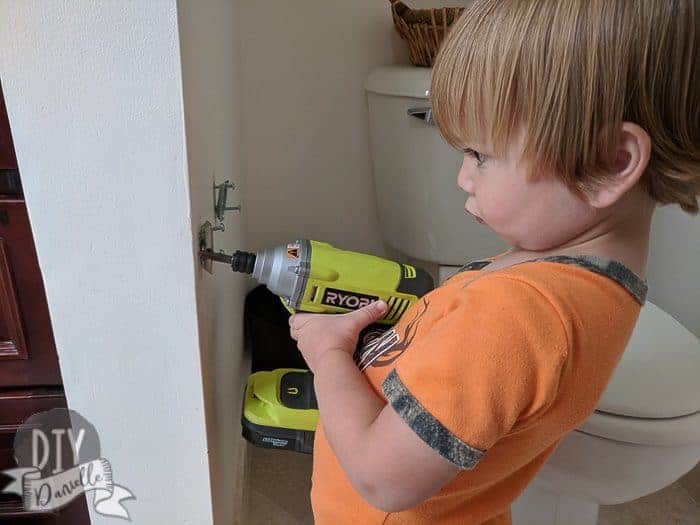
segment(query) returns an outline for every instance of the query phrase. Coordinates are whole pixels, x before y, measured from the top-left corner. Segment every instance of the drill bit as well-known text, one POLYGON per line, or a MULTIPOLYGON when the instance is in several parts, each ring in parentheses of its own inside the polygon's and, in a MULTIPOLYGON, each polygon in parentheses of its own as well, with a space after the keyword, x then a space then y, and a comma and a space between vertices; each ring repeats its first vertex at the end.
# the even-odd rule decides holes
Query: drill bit
POLYGON ((213 261, 220 262, 228 264, 232 264, 232 256, 226 254, 222 252, 217 253, 212 250, 208 249, 202 251, 202 258, 209 259, 213 261))

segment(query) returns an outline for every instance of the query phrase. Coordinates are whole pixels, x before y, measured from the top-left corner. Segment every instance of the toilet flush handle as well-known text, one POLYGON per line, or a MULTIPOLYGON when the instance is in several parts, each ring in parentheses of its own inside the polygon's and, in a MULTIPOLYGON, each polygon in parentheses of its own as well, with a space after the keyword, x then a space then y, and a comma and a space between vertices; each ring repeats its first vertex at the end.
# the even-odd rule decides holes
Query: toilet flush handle
POLYGON ((419 119, 423 121, 428 125, 433 125, 434 123, 432 116, 432 108, 429 106, 418 106, 407 109, 407 113, 408 115, 419 119))

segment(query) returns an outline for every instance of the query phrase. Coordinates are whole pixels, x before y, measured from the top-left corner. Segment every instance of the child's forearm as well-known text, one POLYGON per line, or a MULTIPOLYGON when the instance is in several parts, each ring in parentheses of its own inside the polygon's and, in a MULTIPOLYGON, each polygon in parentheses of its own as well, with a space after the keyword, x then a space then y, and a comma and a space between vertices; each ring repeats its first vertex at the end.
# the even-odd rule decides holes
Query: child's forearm
POLYGON ((369 440, 370 427, 385 406, 385 402, 379 398, 371 388, 356 366, 350 354, 340 351, 328 352, 315 370, 315 388, 320 414, 320 419, 329 443, 345 473, 355 488, 362 494, 367 481, 367 467, 362 460, 369 440))
POLYGON ((327 352, 314 367, 314 380, 321 421, 328 442, 346 476, 356 491, 371 505, 386 512, 399 512, 419 504, 432 495, 457 474, 459 469, 441 456, 416 435, 372 388, 358 369, 349 353, 340 351, 327 352))

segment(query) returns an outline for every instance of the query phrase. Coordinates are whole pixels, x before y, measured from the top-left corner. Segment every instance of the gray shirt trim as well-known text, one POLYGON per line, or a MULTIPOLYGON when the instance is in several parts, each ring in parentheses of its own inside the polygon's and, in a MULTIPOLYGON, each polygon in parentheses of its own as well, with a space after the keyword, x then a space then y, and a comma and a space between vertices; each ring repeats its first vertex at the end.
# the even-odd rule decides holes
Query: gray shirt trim
POLYGON ((459 468, 471 470, 478 464, 485 452, 466 444, 453 434, 428 412, 407 389, 394 368, 382 382, 382 389, 385 397, 394 410, 425 443, 442 456, 459 468))
MULTIPOLYGON (((539 262, 549 262, 576 266, 611 279, 627 290, 640 304, 644 304, 648 291, 648 284, 623 264, 617 261, 589 255, 570 256, 556 255, 522 262, 516 264, 523 264, 539 262)), ((492 260, 477 260, 462 266, 459 271, 471 271, 480 270, 489 264, 492 260)))

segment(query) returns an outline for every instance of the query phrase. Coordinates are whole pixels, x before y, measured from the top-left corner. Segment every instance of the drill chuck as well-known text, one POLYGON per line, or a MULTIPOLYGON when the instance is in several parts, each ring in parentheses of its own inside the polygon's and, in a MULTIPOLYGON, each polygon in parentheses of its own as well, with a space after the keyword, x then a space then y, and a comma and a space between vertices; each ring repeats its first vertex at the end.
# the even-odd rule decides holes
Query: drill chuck
POLYGON ((256 259, 256 254, 248 252, 240 251, 236 251, 231 257, 231 266, 233 271, 250 274, 252 273, 255 265, 256 259))

